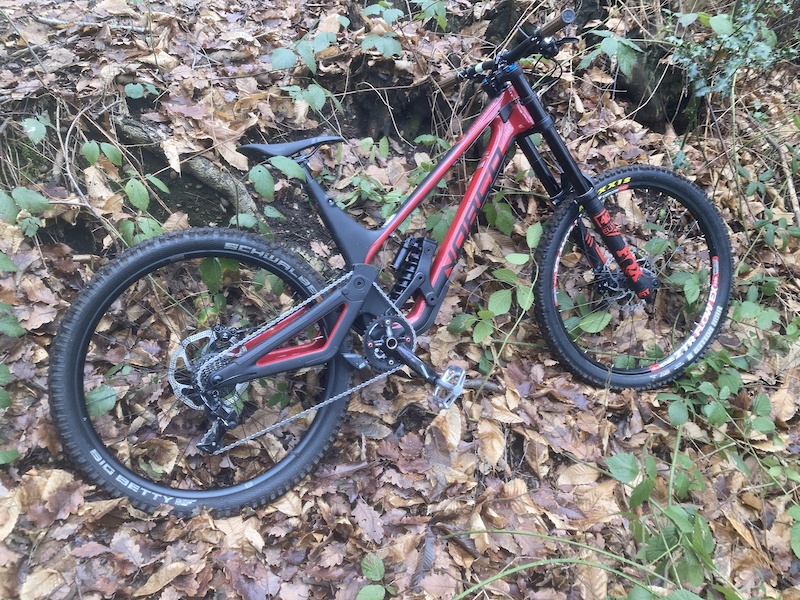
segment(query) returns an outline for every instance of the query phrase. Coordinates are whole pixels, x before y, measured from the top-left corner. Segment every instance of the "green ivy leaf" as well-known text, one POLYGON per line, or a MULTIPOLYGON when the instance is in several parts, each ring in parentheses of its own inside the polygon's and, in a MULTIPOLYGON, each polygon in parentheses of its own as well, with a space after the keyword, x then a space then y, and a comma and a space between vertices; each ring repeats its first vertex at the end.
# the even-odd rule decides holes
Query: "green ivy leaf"
POLYGON ((461 334, 474 325, 477 319, 474 315, 463 313, 458 314, 448 323, 447 328, 448 332, 456 334, 461 334))
POLYGON ((138 179, 133 178, 128 180, 125 186, 125 192, 131 204, 135 207, 143 211, 146 211, 149 205, 149 193, 145 185, 138 179))
POLYGON ((10 257, 3 252, 0 251, 0 272, 16 272, 17 268, 16 264, 10 259, 10 257))
POLYGON ((498 204, 497 208, 497 212, 494 225, 497 229, 506 235, 511 235, 514 229, 514 226, 516 222, 516 218, 510 206, 504 202, 498 204))
POLYGON ((117 166, 122 166, 123 158, 122 153, 118 147, 112 144, 105 142, 101 142, 100 147, 102 152, 108 159, 111 163, 117 166))
POLYGON ((772 420, 767 417, 762 416, 758 416, 753 419, 752 424, 752 428, 757 431, 764 433, 769 433, 774 432, 776 428, 775 424, 772 420))
POLYGON ((28 118, 22 121, 22 127, 24 132, 33 144, 35 145, 43 141, 46 136, 46 126, 42 121, 36 118, 28 118))
POLYGON ((230 224, 235 227, 243 228, 248 229, 252 229, 256 227, 258 223, 257 219, 253 215, 245 213, 240 213, 230 218, 230 224))
POLYGON ((144 86, 140 83, 129 83, 124 86, 124 90, 127 97, 133 99, 139 99, 143 98, 145 94, 145 90, 144 86))
POLYGON ((780 323, 781 318, 779 313, 774 308, 764 308, 760 313, 756 319, 757 328, 764 330, 769 329, 773 324, 780 323))
POLYGON ((655 600, 656 596, 651 591, 644 587, 640 585, 634 585, 628 593, 627 600, 655 600))
POLYGON ((269 201, 274 198, 274 180, 268 169, 263 165, 256 165, 249 170, 249 179, 252 182, 257 193, 269 201))
POLYGON ((598 333, 604 329, 610 323, 612 316, 609 312, 596 312, 585 316, 580 320, 579 327, 584 331, 588 333, 598 333))
POLYGON ((492 312, 496 316, 507 314, 510 310, 512 303, 512 290, 508 289, 503 289, 495 292, 490 296, 487 309, 492 312))
POLYGON ((98 161, 100 154, 100 145, 96 141, 92 140, 87 142, 82 145, 81 151, 83 155, 89 163, 90 165, 94 165, 98 161))
POLYGON ((722 402, 714 401, 704 406, 702 410, 706 416, 710 425, 714 426, 721 425, 730 420, 730 417, 722 402))
POLYGON ((12 405, 12 401, 11 396, 7 390, 3 388, 0 388, 0 409, 7 409, 12 405))
POLYGON ((20 455, 19 451, 13 449, 11 450, 0 450, 0 465, 9 464, 16 460, 20 455))
POLYGON ((607 461, 607 465, 613 477, 617 480, 623 483, 630 483, 638 476, 640 471, 638 462, 635 456, 630 453, 622 453, 611 456, 607 461))
POLYGON ((399 42, 393 38, 385 35, 380 35, 370 34, 365 37, 362 42, 362 49, 366 51, 374 48, 385 57, 388 58, 402 53, 402 48, 399 42))
POLYGON ((103 384, 87 393, 85 398, 87 410, 90 417, 98 417, 108 413, 115 407, 117 398, 115 389, 107 384, 103 384))
POLYGON ((39 214, 48 209, 50 205, 47 199, 37 192, 25 187, 17 187, 12 192, 12 196, 19 208, 27 211, 32 214, 39 214))
POLYGON ((11 196, 1 190, 0 191, 0 215, 7 223, 15 223, 19 210, 18 206, 11 196))
POLYGON ((295 45, 295 49, 307 67, 308 67, 312 74, 316 74, 317 68, 314 51, 311 45, 305 41, 300 41, 295 45))
POLYGON ((640 506, 650 498, 655 485, 654 479, 646 478, 641 481, 638 485, 636 485, 631 493, 630 502, 630 508, 634 509, 640 506))
POLYGON ((289 69, 295 66, 297 62, 297 55, 292 50, 285 48, 278 48, 272 52, 270 59, 273 70, 282 70, 289 69))
POLYGON ((166 184, 162 180, 156 176, 151 174, 146 174, 145 177, 152 185, 161 191, 166 194, 171 194, 170 190, 166 184))
POLYGON ((305 174, 301 167, 293 160, 291 158, 282 156, 276 156, 269 159, 269 163, 280 171, 289 178, 296 178, 305 181, 305 174))
POLYGON ((265 217, 270 218, 276 218, 282 220, 286 220, 286 217, 279 211, 275 207, 270 205, 266 205, 263 210, 265 217))
POLYGON ((12 375, 8 366, 0 362, 0 387, 4 386, 11 382, 12 379, 12 375))
POLYGON ((473 342, 477 344, 481 343, 488 337, 492 334, 494 328, 491 322, 487 320, 479 320, 475 325, 473 332, 473 342))
POLYGON ((528 285, 523 285, 516 288, 516 296, 518 304, 523 311, 528 311, 533 306, 534 296, 533 288, 528 285))
POLYGON ((355 600, 384 600, 386 592, 384 586, 376 584, 370 584, 361 589, 357 595, 355 600))
POLYGON ((200 261, 199 270, 201 278, 211 293, 216 293, 222 288, 222 280, 223 270, 219 260, 212 258, 207 258, 200 261))
POLYGON ((368 579, 372 581, 378 582, 382 580, 385 574, 385 569, 383 561, 379 556, 373 553, 368 554, 362 559, 361 564, 362 574, 368 579))
POLYGON ((680 401, 676 401, 669 404, 668 411, 670 424, 675 427, 682 425, 688 422, 689 418, 689 413, 687 404, 681 400, 680 401))
POLYGON ((541 222, 537 222, 530 226, 529 226, 526 232, 526 242, 529 249, 535 249, 538 245, 542 235, 543 231, 543 227, 541 222))
POLYGON ((303 93, 303 97, 309 105, 311 109, 317 112, 321 111, 325 104, 327 96, 324 89, 320 86, 312 83, 303 93))
POLYGON ((730 35, 734 33, 734 27, 730 14, 721 14, 713 16, 709 20, 709 25, 716 35, 730 35))
POLYGON ((523 265, 527 263, 530 259, 530 254, 512 253, 505 256, 506 261, 514 265, 523 265))
POLYGON ((498 280, 511 285, 517 285, 518 281, 517 275, 512 269, 504 268, 495 270, 492 274, 498 280))
POLYGON ((795 523, 792 527, 790 533, 790 544, 793 551, 796 557, 800 558, 800 523, 795 523))

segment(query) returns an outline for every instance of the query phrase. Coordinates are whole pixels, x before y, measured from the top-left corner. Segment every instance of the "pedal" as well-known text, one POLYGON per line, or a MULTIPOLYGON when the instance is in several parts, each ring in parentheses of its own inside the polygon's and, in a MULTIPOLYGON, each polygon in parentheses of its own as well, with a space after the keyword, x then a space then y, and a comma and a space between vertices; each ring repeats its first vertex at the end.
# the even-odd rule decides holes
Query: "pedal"
POLYGON ((445 371, 437 381, 430 401, 433 406, 440 409, 448 409, 462 393, 466 377, 466 373, 463 368, 457 366, 451 365, 445 371))
POLYGON ((351 365, 355 368, 359 370, 365 369, 369 364, 367 360, 364 356, 354 353, 345 353, 341 356, 351 365))

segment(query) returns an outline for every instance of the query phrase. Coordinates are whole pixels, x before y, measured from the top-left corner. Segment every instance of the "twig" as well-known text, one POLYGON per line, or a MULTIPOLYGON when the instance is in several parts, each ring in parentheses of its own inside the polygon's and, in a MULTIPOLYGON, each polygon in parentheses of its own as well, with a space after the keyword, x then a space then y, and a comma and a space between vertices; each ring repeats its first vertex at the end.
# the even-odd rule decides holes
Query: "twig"
POLYGON ((794 184, 793 177, 785 154, 779 142, 769 133, 763 132, 765 140, 774 148, 778 155, 783 173, 787 184, 788 194, 794 212, 796 225, 800 226, 800 204, 794 184))

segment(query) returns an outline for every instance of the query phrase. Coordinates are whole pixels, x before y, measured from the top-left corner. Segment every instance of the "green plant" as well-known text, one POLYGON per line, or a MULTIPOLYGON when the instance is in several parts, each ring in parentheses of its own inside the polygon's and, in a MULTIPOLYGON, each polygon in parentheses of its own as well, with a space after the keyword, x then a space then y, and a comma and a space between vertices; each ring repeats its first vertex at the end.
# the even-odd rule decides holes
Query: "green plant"
POLYGON ((163 233, 162 224, 149 213, 151 198, 151 189, 156 189, 166 194, 170 193, 168 186, 154 174, 141 175, 136 169, 126 164, 123 153, 118 146, 110 143, 91 140, 81 145, 81 154, 91 167, 100 167, 101 157, 104 162, 102 168, 106 175, 119 186, 130 206, 137 210, 134 217, 120 221, 117 227, 124 242, 129 246, 163 233))
MULTIPOLYGON (((533 306, 533 284, 520 276, 519 268, 531 262, 533 253, 541 238, 543 227, 539 221, 527 228, 525 241, 528 253, 512 253, 505 256, 508 266, 491 272, 495 280, 501 286, 490 294, 485 306, 474 315, 463 313, 455 318, 448 326, 449 332, 460 334, 472 327, 472 338, 474 343, 479 344, 489 339, 495 330, 499 329, 499 319, 507 318, 516 304, 518 315, 512 331, 521 318, 533 306)), ((508 342, 511 332, 504 337, 504 343, 508 342)))
POLYGON ((421 19, 426 22, 435 21, 440 30, 445 30, 447 26, 446 13, 446 2, 439 0, 413 0, 413 4, 418 6, 422 14, 421 19))
POLYGON ((705 96, 713 92, 727 97, 732 91, 737 74, 744 68, 768 69, 779 60, 797 55, 797 50, 788 46, 778 47, 777 36, 769 25, 772 20, 778 20, 791 13, 791 6, 782 0, 761 0, 736 3, 733 12, 713 15, 709 13, 672 13, 677 25, 691 31, 697 31, 700 40, 693 36, 680 37, 672 36, 666 40, 675 46, 672 58, 674 63, 684 68, 696 96, 705 96))
POLYGON ((608 30, 595 30, 590 33, 602 38, 600 43, 588 52, 581 62, 579 68, 584 69, 588 67, 591 62, 601 54, 604 54, 609 57, 616 58, 619 68, 627 77, 631 77, 633 69, 643 50, 637 43, 625 37, 616 34, 608 30))
POLYGON ((381 18, 387 27, 374 27, 370 33, 364 37, 361 43, 362 48, 365 52, 374 49, 386 58, 390 58, 394 56, 399 56, 402 52, 402 47, 396 38, 396 34, 390 29, 397 20, 404 15, 403 11, 393 7, 392 3, 382 0, 380 2, 367 6, 364 10, 364 16, 375 16, 381 18))
POLYGON ((27 187, 20 186, 13 189, 9 195, 0 189, 0 215, 6 222, 17 225, 25 236, 32 237, 36 234, 42 223, 41 215, 50 207, 49 201, 38 192, 27 187))
POLYGON ((384 582, 385 572, 385 567, 382 559, 374 553, 369 553, 361 560, 361 567, 362 573, 371 583, 361 589, 356 597, 356 600, 383 600, 387 595, 392 596, 398 595, 394 587, 384 582))

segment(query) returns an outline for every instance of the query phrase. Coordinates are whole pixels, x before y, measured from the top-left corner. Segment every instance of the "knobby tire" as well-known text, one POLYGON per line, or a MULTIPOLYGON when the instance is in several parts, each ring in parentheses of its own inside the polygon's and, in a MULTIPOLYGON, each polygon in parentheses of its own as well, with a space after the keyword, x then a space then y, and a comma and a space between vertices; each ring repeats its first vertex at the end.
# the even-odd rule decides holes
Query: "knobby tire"
MULTIPOLYGON (((75 299, 64 317, 52 348, 49 381, 51 412, 67 455, 98 485, 116 496, 128 496, 134 506, 151 511, 164 503, 183 515, 203 506, 219 514, 231 514, 246 506, 257 507, 277 498, 305 477, 329 449, 347 406, 347 396, 269 433, 218 455, 201 452, 196 445, 210 425, 207 414, 176 398, 169 380, 169 361, 188 335, 210 330, 214 324, 251 331, 324 288, 323 280, 301 257, 259 236, 228 229, 202 228, 167 234, 133 247, 100 269, 75 299)), ((341 356, 320 367, 310 367, 248 383, 224 398, 241 416, 241 425, 225 433, 222 444, 231 444, 341 393, 350 388, 352 368, 341 356)), ((218 354, 219 348, 205 338, 190 346, 175 378, 191 383, 191 369, 218 354)), ((328 320, 301 339, 286 343, 296 345, 323 338, 333 325, 328 320)), ((189 400, 201 407, 199 396, 189 400)))

